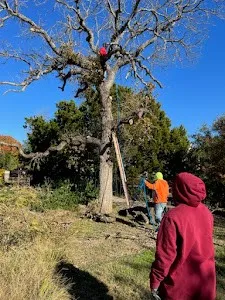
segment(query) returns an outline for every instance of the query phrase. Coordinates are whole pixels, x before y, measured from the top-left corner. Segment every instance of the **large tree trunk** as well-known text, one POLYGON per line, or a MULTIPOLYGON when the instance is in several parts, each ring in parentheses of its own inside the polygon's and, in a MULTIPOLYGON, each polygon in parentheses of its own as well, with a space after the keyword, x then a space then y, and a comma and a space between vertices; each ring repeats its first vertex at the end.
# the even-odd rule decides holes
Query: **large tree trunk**
POLYGON ((100 199, 100 206, 101 204, 100 212, 104 214, 110 214, 112 211, 112 200, 113 192, 112 194, 113 170, 113 166, 112 162, 106 161, 106 160, 103 154, 100 158, 100 191, 99 195, 100 199))
POLYGON ((102 134, 101 143, 104 148, 103 152, 100 157, 100 191, 99 196, 101 208, 100 207, 100 212, 104 214, 108 214, 112 212, 112 199, 113 193, 112 189, 113 177, 113 165, 111 157, 112 133, 112 123, 113 119, 112 114, 112 100, 110 96, 110 87, 103 82, 100 88, 100 94, 102 105, 102 134))

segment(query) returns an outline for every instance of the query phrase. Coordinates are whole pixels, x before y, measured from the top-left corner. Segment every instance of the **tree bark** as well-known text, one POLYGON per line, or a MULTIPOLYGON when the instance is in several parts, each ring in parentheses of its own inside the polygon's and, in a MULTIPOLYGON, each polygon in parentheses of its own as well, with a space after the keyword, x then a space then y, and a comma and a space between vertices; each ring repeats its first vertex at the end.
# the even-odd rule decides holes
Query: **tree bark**
POLYGON ((107 86, 104 81, 100 86, 100 96, 102 104, 102 132, 101 143, 104 148, 103 152, 100 156, 100 191, 99 195, 100 205, 100 213, 107 214, 112 213, 112 199, 113 193, 112 189, 113 179, 113 165, 111 157, 112 133, 113 118, 112 113, 112 100, 110 96, 110 86, 107 86))

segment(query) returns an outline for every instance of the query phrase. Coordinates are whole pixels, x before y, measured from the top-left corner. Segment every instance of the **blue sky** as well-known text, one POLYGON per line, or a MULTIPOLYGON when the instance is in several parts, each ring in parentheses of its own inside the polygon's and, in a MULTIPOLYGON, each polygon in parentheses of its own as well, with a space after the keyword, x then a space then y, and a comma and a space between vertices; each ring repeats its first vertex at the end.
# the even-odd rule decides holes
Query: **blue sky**
MULTIPOLYGON (((200 128, 203 123, 211 124, 217 117, 225 112, 225 21, 219 21, 217 20, 211 28, 209 32, 209 37, 203 46, 199 59, 192 65, 188 65, 184 67, 175 65, 163 70, 158 70, 157 75, 159 79, 163 84, 164 88, 155 92, 158 100, 172 121, 172 126, 184 125, 190 135, 194 133, 200 128)), ((26 140, 26 131, 23 127, 25 117, 43 114, 47 119, 53 115, 56 103, 61 100, 67 100, 72 99, 74 94, 72 88, 67 88, 64 93, 57 87, 61 84, 53 77, 50 76, 32 85, 23 93, 9 93, 3 96, 4 88, 0 86, 0 105, 1 109, 0 128, 0 134, 10 135, 21 141, 26 140)), ((11 71, 4 65, 0 65, 1 70, 0 75, 0 79, 3 79, 4 75, 11 71)))

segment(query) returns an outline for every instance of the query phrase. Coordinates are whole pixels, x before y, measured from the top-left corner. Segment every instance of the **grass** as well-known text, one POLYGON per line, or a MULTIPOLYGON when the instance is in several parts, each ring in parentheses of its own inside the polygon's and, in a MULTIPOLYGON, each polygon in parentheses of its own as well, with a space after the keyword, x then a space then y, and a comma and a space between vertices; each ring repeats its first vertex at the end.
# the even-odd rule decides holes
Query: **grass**
POLYGON ((223 247, 217 248, 216 262, 217 272, 217 299, 220 300, 224 300, 225 290, 225 254, 224 245, 223 247))
POLYGON ((62 254, 62 250, 55 248, 57 247, 47 240, 36 240, 33 244, 22 246, 16 249, 15 248, 10 251, 1 251, 0 256, 0 299, 9 300, 23 300, 27 299, 54 300, 69 300, 69 295, 64 286, 63 287, 59 280, 53 277, 53 271, 56 264, 62 254))
MULTIPOLYGON (((139 228, 133 228, 120 223, 107 224, 94 222, 90 220, 79 218, 76 212, 63 210, 52 210, 40 212, 33 212, 31 203, 39 203, 38 193, 33 189, 14 189, 10 190, 0 190, 0 222, 1 226, 0 239, 0 300, 49 300, 90 299, 121 300, 125 299, 140 300, 149 299, 148 275, 150 265, 154 258, 155 241, 150 238, 149 233, 139 228)), ((218 289, 217 296, 218 300, 224 299, 225 289, 225 251, 223 246, 225 238, 225 219, 216 217, 215 234, 218 289)))
POLYGON ((149 284, 148 286, 149 268, 150 264, 153 260, 153 251, 146 250, 136 254, 118 258, 111 262, 106 263, 99 266, 98 270, 94 269, 93 274, 98 277, 107 282, 111 289, 111 292, 115 299, 132 299, 136 300, 141 299, 149 299, 149 284))
POLYGON ((217 300, 224 300, 225 290, 225 219, 221 217, 216 217, 215 220, 215 228, 214 232, 216 248, 216 259, 217 279, 217 300))

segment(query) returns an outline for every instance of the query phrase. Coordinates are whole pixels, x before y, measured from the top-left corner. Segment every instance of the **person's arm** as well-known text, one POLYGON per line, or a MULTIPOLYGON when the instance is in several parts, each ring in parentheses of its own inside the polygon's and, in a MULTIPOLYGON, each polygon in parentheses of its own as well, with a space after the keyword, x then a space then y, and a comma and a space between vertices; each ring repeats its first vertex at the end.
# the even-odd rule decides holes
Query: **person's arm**
POLYGON ((145 181, 145 185, 150 189, 155 190, 156 189, 155 184, 152 184, 146 180, 145 181))
POLYGON ((158 232, 156 250, 155 260, 152 265, 150 275, 150 286, 151 290, 158 289, 161 283, 168 274, 171 266, 173 263, 177 255, 177 247, 176 243, 177 235, 176 226, 173 220, 166 216, 165 216, 162 221, 158 232))

